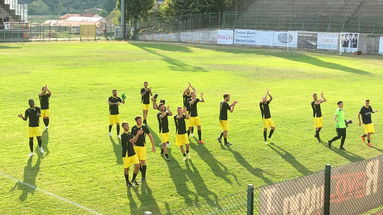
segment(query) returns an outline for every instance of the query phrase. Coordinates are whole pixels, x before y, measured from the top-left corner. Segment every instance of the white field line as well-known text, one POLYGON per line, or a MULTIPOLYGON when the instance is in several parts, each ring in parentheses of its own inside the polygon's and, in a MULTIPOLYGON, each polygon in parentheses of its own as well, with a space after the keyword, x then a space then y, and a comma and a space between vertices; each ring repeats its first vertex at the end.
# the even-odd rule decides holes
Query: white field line
POLYGON ((30 184, 24 182, 4 173, 0 172, 0 177, 3 177, 15 182, 20 183, 38 191, 39 191, 57 199, 75 206, 88 212, 92 214, 99 215, 101 215, 102 214, 92 209, 86 207, 80 204, 65 198, 57 195, 53 193, 42 189, 30 184))

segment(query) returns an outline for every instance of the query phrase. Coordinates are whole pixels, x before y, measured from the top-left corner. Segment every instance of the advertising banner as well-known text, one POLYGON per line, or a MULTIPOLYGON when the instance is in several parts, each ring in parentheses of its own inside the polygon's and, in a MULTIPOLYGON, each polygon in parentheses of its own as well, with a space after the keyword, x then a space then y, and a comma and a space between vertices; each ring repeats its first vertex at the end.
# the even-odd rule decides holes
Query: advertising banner
POLYGON ((316 49, 317 47, 318 33, 312 32, 299 32, 298 35, 298 48, 305 49, 316 49))
POLYGON ((257 31, 255 30, 237 29, 236 28, 234 35, 234 44, 241 45, 256 45, 257 31))
POLYGON ((280 47, 284 47, 297 48, 297 44, 298 32, 279 32, 275 31, 274 33, 273 31, 273 46, 280 47))
POLYGON ((234 35, 233 30, 218 30, 217 40, 217 44, 232 45, 233 43, 234 35))
POLYGON ((379 54, 383 55, 383 36, 380 37, 379 48, 379 54))
POLYGON ((341 36, 341 42, 340 51, 343 52, 350 53, 355 52, 358 50, 359 34, 357 33, 343 33, 339 36, 341 36))
POLYGON ((337 33, 318 33, 317 38, 317 49, 330 50, 338 50, 338 45, 339 37, 338 39, 339 34, 337 33))
POLYGON ((273 46, 273 31, 257 31, 256 40, 256 45, 261 46, 273 46))
MULTIPOLYGON (((331 174, 330 214, 350 215, 362 213, 378 207, 383 204, 383 155, 372 159, 361 161, 338 167, 332 169, 331 174)), ((324 188, 324 170, 310 175, 301 177, 296 179, 268 186, 261 189, 260 198, 260 214, 323 214, 324 188)))

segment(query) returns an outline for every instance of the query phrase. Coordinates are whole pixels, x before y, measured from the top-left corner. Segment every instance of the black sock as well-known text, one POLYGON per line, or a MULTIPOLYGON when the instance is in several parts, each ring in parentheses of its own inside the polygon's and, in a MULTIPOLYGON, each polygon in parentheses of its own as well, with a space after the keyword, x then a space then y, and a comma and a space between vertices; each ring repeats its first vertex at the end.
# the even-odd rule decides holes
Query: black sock
POLYGON ((200 142, 202 139, 202 131, 200 130, 198 130, 198 136, 200 142))
POLYGON ((222 131, 219 137, 220 141, 221 140, 223 136, 223 132, 222 131))
POLYGON ((265 131, 263 132, 264 140, 265 141, 267 141, 267 131, 265 131))
POLYGON ((224 143, 227 144, 227 138, 224 138, 224 143))
POLYGON ((315 138, 316 136, 318 139, 319 134, 319 130, 316 130, 315 138))
POLYGON ((128 174, 124 174, 127 184, 129 181, 129 175, 128 174))
POLYGON ((112 129, 112 125, 109 125, 109 131, 110 133, 112 129))
POLYGON ((190 136, 190 130, 187 131, 188 136, 190 136))
POLYGON ((192 127, 191 132, 192 133, 194 133, 194 127, 192 127))
POLYGON ((49 125, 49 118, 45 118, 43 119, 45 126, 47 126, 49 125))
POLYGON ((368 143, 370 143, 370 139, 368 139, 368 143))
POLYGON ((186 154, 190 153, 189 152, 189 150, 186 150, 186 154))
POLYGON ((363 137, 367 137, 366 133, 365 135, 364 133, 363 137))
POLYGON ((187 154, 183 153, 183 156, 186 157, 186 155, 187 154))
POLYGON ((142 176, 142 178, 146 178, 146 172, 147 166, 145 165, 143 166, 142 167, 142 172, 141 170, 142 176))
POLYGON ((133 177, 132 180, 136 180, 137 173, 133 173, 133 177))
POLYGON ((33 152, 33 138, 30 138, 29 141, 30 152, 33 152))
POLYGON ((271 138, 274 132, 273 128, 272 131, 271 129, 268 137, 269 138, 271 138))
POLYGON ((116 125, 117 131, 117 135, 121 134, 120 133, 120 125, 118 124, 116 125))

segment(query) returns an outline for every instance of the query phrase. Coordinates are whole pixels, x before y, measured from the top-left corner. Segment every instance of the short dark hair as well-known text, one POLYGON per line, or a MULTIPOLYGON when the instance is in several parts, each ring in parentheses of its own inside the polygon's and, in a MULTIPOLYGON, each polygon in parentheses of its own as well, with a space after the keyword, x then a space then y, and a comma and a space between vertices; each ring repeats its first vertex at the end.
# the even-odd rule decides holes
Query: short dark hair
POLYGON ((122 122, 121 126, 123 127, 125 124, 128 124, 128 122, 122 122))
POLYGON ((313 93, 313 96, 317 95, 317 93, 313 93))
POLYGON ((138 119, 142 119, 142 117, 140 116, 136 116, 135 119, 136 122, 138 119))
POLYGON ((231 95, 227 93, 226 92, 223 96, 224 99, 230 96, 231 95))
POLYGON ((343 101, 338 101, 337 104, 338 105, 343 103, 343 101))
POLYGON ((149 83, 146 81, 144 81, 144 83, 149 83))
POLYGON ((368 99, 364 102, 370 102, 370 100, 368 99))
POLYGON ((113 89, 112 92, 117 91, 116 89, 113 89))
POLYGON ((33 102, 35 101, 33 99, 29 99, 28 102, 28 103, 33 102))
POLYGON ((160 103, 164 105, 165 104, 165 100, 160 100, 160 103))

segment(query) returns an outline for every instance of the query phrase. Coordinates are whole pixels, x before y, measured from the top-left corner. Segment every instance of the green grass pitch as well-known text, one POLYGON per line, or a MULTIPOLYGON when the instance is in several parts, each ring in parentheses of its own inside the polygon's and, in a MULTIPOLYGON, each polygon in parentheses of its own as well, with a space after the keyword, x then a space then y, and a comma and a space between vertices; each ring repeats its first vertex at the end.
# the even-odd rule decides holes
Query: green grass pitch
MULTIPOLYGON (((357 125, 357 114, 365 99, 369 98, 374 109, 383 111, 383 59, 377 56, 342 56, 293 50, 289 51, 272 49, 248 49, 218 46, 175 44, 143 42, 103 42, 69 43, 50 43, 0 44, 0 113, 1 117, 0 178, 0 214, 87 214, 87 211, 44 192, 52 193, 103 214, 141 214, 148 210, 158 214, 181 209, 198 203, 213 202, 217 198, 246 189, 247 184, 251 183, 257 186, 278 182, 322 170, 327 163, 336 166, 383 154, 383 113, 373 114, 376 132, 372 142, 377 147, 369 148, 359 140, 363 129, 357 125), (186 165, 182 160, 182 155, 174 143, 174 122, 170 119, 171 141, 171 161, 167 162, 159 155, 159 147, 156 154, 148 152, 148 186, 127 191, 124 181, 120 147, 114 134, 112 141, 108 136, 108 109, 107 100, 113 88, 127 95, 127 104, 120 106, 121 117, 132 125, 134 116, 142 114, 139 91, 144 81, 148 81, 154 92, 168 103, 174 112, 177 106, 182 105, 182 92, 189 81, 201 92, 205 94, 206 103, 200 103, 198 108, 202 123, 203 135, 206 145, 199 145, 192 139, 191 151, 192 161, 186 165), (49 132, 44 134, 44 146, 47 152, 44 157, 34 156, 30 163, 27 156, 29 152, 26 135, 27 124, 16 116, 27 108, 27 100, 31 98, 38 100, 37 94, 44 84, 48 84, 53 94, 51 98, 51 120, 49 132), (315 140, 310 102, 312 92, 324 92, 328 102, 322 105, 325 125, 321 134, 323 141, 335 136, 333 117, 337 100, 344 100, 346 117, 355 121, 349 129, 345 146, 347 152, 329 149, 315 140), (221 130, 218 121, 219 103, 224 92, 229 92, 233 100, 239 100, 234 113, 229 114, 230 125, 229 140, 234 144, 231 149, 221 148, 216 139, 221 130), (261 117, 258 104, 267 89, 275 97, 270 106, 272 115, 277 127, 274 137, 276 147, 263 144, 261 117), (3 174, 38 187, 38 191, 16 182, 3 174)), ((158 127, 154 110, 150 110, 148 122, 158 143, 158 127)))

